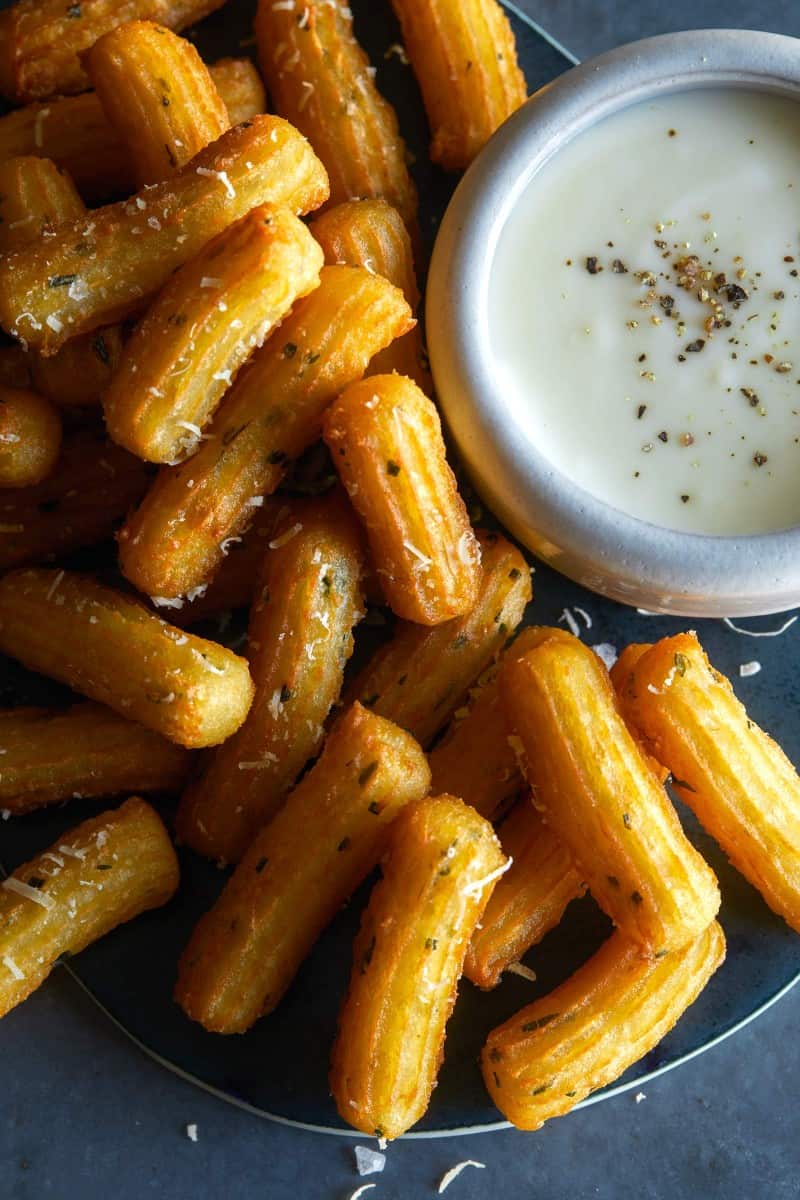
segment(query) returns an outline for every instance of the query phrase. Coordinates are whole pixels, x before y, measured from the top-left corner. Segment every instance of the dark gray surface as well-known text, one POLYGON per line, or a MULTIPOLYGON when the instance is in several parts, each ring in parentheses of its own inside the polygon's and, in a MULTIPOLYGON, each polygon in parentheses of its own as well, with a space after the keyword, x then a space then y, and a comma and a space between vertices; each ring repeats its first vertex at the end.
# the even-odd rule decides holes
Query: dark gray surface
MULTIPOLYGON (((150 1062, 106 1021, 70 979, 59 972, 34 997, 4 1020, 0 1032, 3 1089, 0 1104, 0 1200, 106 1200, 153 1196, 173 1200, 230 1196, 247 1200, 343 1200, 360 1184, 353 1167, 352 1142, 278 1128, 216 1100, 150 1062), (187 1123, 197 1123, 199 1141, 192 1144, 185 1132, 187 1123)), ((630 1194, 640 1200, 727 1200, 731 1197, 778 1200, 797 1196, 797 1109, 800 1098, 796 1031, 800 1007, 800 988, 755 1023, 724 1044, 646 1087, 646 1099, 637 1104, 630 1094, 571 1115, 530 1136, 513 1132, 390 1147, 386 1172, 370 1179, 379 1185, 365 1195, 371 1200, 414 1200, 434 1195, 440 1174, 460 1159, 474 1158, 486 1163, 485 1171, 465 1171, 446 1194, 456 1200, 498 1195, 521 1200, 613 1200, 630 1194)), ((599 0, 517 0, 582 57, 638 36, 681 28, 726 25, 795 33, 800 25, 798 3, 697 2, 605 4, 599 0)))

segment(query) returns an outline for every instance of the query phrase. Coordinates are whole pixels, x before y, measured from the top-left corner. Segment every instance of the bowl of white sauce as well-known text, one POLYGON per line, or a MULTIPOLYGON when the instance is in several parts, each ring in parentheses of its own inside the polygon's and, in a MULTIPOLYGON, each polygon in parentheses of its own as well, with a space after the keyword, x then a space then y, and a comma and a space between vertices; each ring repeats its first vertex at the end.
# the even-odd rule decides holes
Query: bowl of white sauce
POLYGON ((782 611, 800 603, 800 40, 762 33, 724 30, 688 32, 633 43, 580 65, 538 93, 498 132, 461 182, 443 221, 431 263, 427 307, 429 347, 436 388, 449 430, 480 494, 509 529, 540 558, 592 590, 650 610, 695 616, 746 615, 782 611))

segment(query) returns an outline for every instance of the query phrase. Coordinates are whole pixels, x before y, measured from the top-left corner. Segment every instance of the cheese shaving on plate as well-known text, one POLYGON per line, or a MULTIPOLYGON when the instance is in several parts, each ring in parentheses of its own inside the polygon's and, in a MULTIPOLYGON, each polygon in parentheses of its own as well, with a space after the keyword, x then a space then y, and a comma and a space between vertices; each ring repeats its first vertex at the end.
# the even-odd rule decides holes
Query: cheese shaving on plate
POLYGON ((799 615, 795 614, 782 624, 778 629, 758 631, 746 629, 738 626, 729 618, 723 618, 723 622, 732 630, 743 635, 756 638, 780 636, 799 620, 799 615))
POLYGON ((448 1170, 444 1175, 439 1183, 438 1194, 442 1194, 457 1177, 468 1167, 472 1167, 478 1169, 485 1169, 485 1164, 475 1160, 464 1160, 448 1170))
POLYGON ((386 1163, 386 1155, 369 1147, 357 1145, 354 1150, 357 1170, 360 1176, 365 1176, 383 1171, 386 1163))
POLYGON ((743 678, 754 676, 762 670, 762 666, 760 662, 755 660, 739 664, 739 676, 743 678))
POLYGON ((536 981, 537 977, 535 972, 530 968, 519 962, 512 962, 505 968, 505 972, 516 975, 531 982, 536 981))
POLYGON ((349 1196, 348 1200, 358 1200, 368 1191, 378 1186, 373 1183, 362 1185, 349 1196))

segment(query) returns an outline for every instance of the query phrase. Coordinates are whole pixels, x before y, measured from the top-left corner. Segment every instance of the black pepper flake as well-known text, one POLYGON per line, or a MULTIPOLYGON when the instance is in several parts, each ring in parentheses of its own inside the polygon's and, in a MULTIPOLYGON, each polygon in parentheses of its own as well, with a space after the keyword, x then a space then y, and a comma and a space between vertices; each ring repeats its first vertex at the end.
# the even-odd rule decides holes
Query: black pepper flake
POLYGON ((703 350, 706 343, 704 339, 699 338, 685 346, 685 351, 688 353, 695 353, 700 352, 703 350))
POLYGON ((749 298, 748 292, 738 284, 730 283, 726 283, 722 289, 725 293, 729 302, 738 307, 741 302, 749 298))
POLYGON ((677 359, 680 362, 685 362, 686 360, 685 355, 683 354, 678 354, 677 359))
POLYGON ((345 837, 337 846, 337 851, 342 852, 348 849, 351 845, 351 841, 350 837, 345 837))
POLYGON ((281 687, 280 698, 280 702, 283 704, 287 703, 292 697, 292 692, 290 688, 285 684, 281 687))
POLYGON ((546 1083, 532 1090, 531 1095, 535 1096, 540 1094, 548 1090, 552 1085, 551 1083, 546 1083))
POLYGON ((438 945, 438 940, 434 937, 427 937, 425 941, 425 950, 433 950, 437 949, 438 945))
POLYGON ((612 261, 612 269, 613 273, 620 274, 628 273, 628 269, 622 261, 618 257, 612 261))
POLYGON ((768 460, 768 456, 762 452, 758 451, 753 455, 752 461, 755 465, 759 467, 763 466, 768 460))
POLYGON ((438 874, 440 876, 448 876, 451 871, 450 865, 444 865, 439 869, 438 874))
POLYGON ((112 864, 103 863, 101 864, 97 864, 96 869, 100 871, 107 871, 112 869, 112 864))
POLYGON ((268 857, 261 857, 258 861, 255 867, 256 873, 260 874, 264 869, 268 862, 268 857))
POLYGON ((637 362, 641 363, 645 361, 646 361, 646 357, 647 357, 645 353, 641 353, 637 358, 637 362))
POLYGON ((690 498, 690 494, 681 494, 680 498, 681 502, 685 504, 689 502, 690 498))
POLYGON ((376 937, 373 935, 364 952, 361 958, 360 966, 360 970, 363 975, 367 970, 371 963, 373 956, 376 943, 376 937))
POLYGON ((290 359, 296 355, 298 348, 296 344, 288 341, 283 348, 283 354, 285 358, 290 359))
POLYGON ((315 363, 319 360, 320 356, 320 352, 308 352, 305 356, 304 361, 307 365, 311 365, 315 363))
POLYGON ((59 274, 49 277, 46 284, 50 288, 57 288, 69 286, 75 282, 77 278, 77 274, 59 274))
POLYGON ((631 892, 631 902, 636 906, 640 906, 643 902, 643 898, 638 891, 631 892))
POLYGON ((608 875, 607 878, 608 883, 613 887, 618 888, 620 887, 620 881, 616 876, 612 875, 608 875))
POLYGON ((550 1013, 523 1024, 521 1028, 523 1032, 531 1032, 547 1025, 559 1017, 560 1013, 550 1013))
POLYGON ((667 431, 663 430, 657 434, 659 440, 663 443, 667 443, 669 439, 669 435, 667 431))
POLYGON ((388 460, 386 469, 388 475, 395 477, 399 475, 401 471, 401 468, 399 464, 392 460, 388 460))
POLYGON ((108 365, 110 361, 110 356, 106 342, 102 334, 98 334, 91 342, 92 350, 104 365, 108 365))
POLYGON ((602 266, 598 265, 598 260, 596 256, 590 256, 586 258, 585 263, 586 269, 589 274, 594 275, 599 273, 603 270, 602 266))
POLYGON ((647 409, 647 404, 640 404, 637 409, 637 419, 641 420, 643 416, 647 409))
POLYGON ((623 814, 623 825, 628 829, 632 828, 632 824, 630 816, 627 812, 623 814))
POLYGON ((358 782, 361 787, 366 785, 378 769, 378 761, 374 760, 361 770, 358 776, 358 782))
POLYGON ((668 130, 668 136, 670 137, 674 137, 677 135, 677 131, 672 128, 668 130))
POLYGON ((494 1079, 495 1085, 498 1089, 502 1087, 497 1072, 493 1070, 492 1073, 494 1079))

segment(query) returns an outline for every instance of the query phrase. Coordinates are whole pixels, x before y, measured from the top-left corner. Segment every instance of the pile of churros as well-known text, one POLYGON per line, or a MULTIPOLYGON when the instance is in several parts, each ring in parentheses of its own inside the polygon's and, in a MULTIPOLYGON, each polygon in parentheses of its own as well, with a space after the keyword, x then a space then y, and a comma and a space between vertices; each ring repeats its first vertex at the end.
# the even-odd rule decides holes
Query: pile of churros
MULTIPOLYGON (((559 923, 568 904, 588 889, 617 930, 577 973, 490 1034, 481 1061, 488 1092, 503 1114, 526 1130, 568 1110, 649 1051, 693 1001, 725 957, 716 877, 685 836, 664 784, 671 784, 775 912, 800 931, 800 781, 779 747, 751 721, 692 633, 626 649, 611 674, 589 648, 559 628, 520 627, 532 594, 530 572, 522 553, 501 534, 473 528, 448 462, 419 327, 417 196, 397 122, 339 0, 259 0, 255 29, 261 75, 246 59, 206 65, 180 31, 219 6, 221 0, 22 1, 0 15, 0 89, 21 107, 0 119, 0 324, 11 339, 0 350, 0 651, 83 697, 64 709, 15 708, 0 713, 0 809, 14 818, 72 798, 125 798, 15 870, 0 886, 0 1015, 32 993, 60 959, 174 895, 180 875, 170 834, 144 794, 179 797, 174 836, 193 852, 235 869, 176 963, 175 1001, 211 1035, 243 1033, 281 1004, 306 956, 344 903, 380 863, 382 873, 364 912, 332 1057, 331 1088, 343 1119, 365 1133, 395 1139, 421 1118, 430 1100, 461 975, 486 990, 559 923), (344 675, 367 605, 392 611, 393 633, 355 677, 344 675), (191 631, 196 621, 249 606, 245 656, 191 631), (331 483, 303 496, 285 486, 299 458, 323 445, 331 483), (71 553, 116 539, 119 571, 89 576, 69 568, 71 553)), ((507 20, 495 0, 393 0, 430 121, 432 160, 462 170, 527 95, 507 20)))

